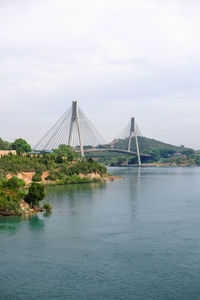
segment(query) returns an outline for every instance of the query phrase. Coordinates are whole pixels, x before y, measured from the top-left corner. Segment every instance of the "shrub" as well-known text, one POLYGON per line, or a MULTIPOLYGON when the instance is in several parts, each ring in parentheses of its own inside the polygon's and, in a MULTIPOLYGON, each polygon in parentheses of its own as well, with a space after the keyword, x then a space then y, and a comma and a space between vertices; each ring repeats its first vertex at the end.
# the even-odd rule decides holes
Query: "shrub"
POLYGON ((51 213, 52 209, 52 206, 48 203, 44 203, 43 208, 46 212, 47 213, 51 213))
POLYGON ((20 212, 20 196, 17 192, 5 191, 1 191, 0 194, 0 214, 6 215, 17 214, 20 212))
POLYGON ((11 189, 16 190, 21 188, 25 186, 26 185, 24 181, 21 179, 15 176, 13 176, 13 177, 7 180, 6 187, 11 189))
POLYGON ((32 181, 39 182, 43 181, 42 180, 41 175, 37 173, 35 173, 32 178, 32 181))
POLYGON ((44 187, 43 185, 39 183, 34 182, 30 185, 28 193, 25 197, 25 201, 31 205, 34 206, 39 206, 39 202, 44 199, 45 195, 44 187))

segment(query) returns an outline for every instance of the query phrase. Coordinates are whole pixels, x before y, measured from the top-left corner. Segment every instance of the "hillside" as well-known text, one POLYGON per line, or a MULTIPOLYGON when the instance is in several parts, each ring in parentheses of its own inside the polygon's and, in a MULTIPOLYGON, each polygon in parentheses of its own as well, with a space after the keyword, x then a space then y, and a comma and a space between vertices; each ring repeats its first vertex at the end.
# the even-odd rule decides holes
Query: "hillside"
MULTIPOLYGON (((138 139, 140 150, 142 152, 152 152, 153 150, 157 150, 166 149, 171 150, 177 152, 182 152, 185 148, 182 146, 177 146, 165 143, 157 140, 139 136, 138 139)), ((128 149, 128 138, 124 139, 119 139, 113 142, 113 144, 114 148, 119 149, 128 149)), ((133 137, 131 144, 131 151, 136 152, 136 147, 135 140, 133 137)))

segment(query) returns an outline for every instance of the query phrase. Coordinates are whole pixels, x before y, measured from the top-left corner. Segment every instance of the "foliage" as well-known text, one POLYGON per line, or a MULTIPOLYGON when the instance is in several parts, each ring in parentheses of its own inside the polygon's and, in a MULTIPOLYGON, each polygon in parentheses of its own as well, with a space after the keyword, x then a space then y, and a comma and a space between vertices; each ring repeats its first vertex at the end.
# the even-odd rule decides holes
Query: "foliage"
POLYGON ((154 160, 152 161, 158 161, 161 157, 160 151, 157 149, 158 150, 153 150, 150 155, 152 156, 150 157, 154 160))
POLYGON ((12 190, 17 190, 21 188, 25 187, 26 184, 25 183, 23 180, 15 176, 11 177, 11 178, 7 180, 6 187, 12 190))
POLYGON ((20 199, 18 193, 14 192, 10 193, 12 192, 0 190, 0 214, 6 215, 15 214, 19 214, 20 210, 20 199))
POLYGON ((44 199, 45 195, 44 187, 43 185, 39 183, 34 182, 30 185, 28 193, 25 197, 25 201, 34 207, 37 206, 39 206, 39 202, 44 199))
POLYGON ((198 154, 195 158, 195 163, 198 165, 200 165, 200 156, 198 154))
MULTIPOLYGON (((148 151, 152 152, 151 151, 159 149, 159 150, 164 149, 172 150, 175 152, 181 152, 183 149, 183 147, 176 146, 169 144, 156 140, 144 137, 138 136, 138 141, 140 149, 141 152, 148 151)), ((128 149, 128 143, 129 139, 127 138, 125 139, 120 139, 116 140, 114 144, 114 148, 119 149, 128 149)), ((136 152, 136 145, 135 140, 136 139, 132 138, 131 145, 131 151, 136 152)))
POLYGON ((21 214, 20 213, 21 209, 20 208, 20 200, 24 195, 23 191, 20 189, 25 186, 25 182, 17 177, 13 177, 13 178, 7 180, 6 178, 0 178, 0 214, 7 215, 21 214))
POLYGON ((4 142, 2 138, 0 138, 0 150, 11 150, 12 148, 11 149, 11 144, 9 142, 5 141, 4 142))
POLYGON ((65 184, 76 184, 89 183, 91 182, 90 178, 85 177, 81 178, 81 177, 75 174, 71 176, 68 176, 65 180, 65 184))
POLYGON ((90 173, 97 173, 101 175, 102 176, 107 172, 106 168, 98 163, 94 160, 90 158, 86 158, 88 159, 83 159, 75 164, 74 164, 69 167, 62 165, 59 169, 50 171, 50 174, 45 178, 46 180, 55 181, 59 182, 59 184, 67 184, 86 183, 91 182, 91 179, 86 176, 90 173), (87 175, 82 178, 78 175, 82 174, 87 175))
MULTIPOLYGON (((148 157, 141 157, 142 163, 150 163, 159 162, 181 164, 195 164, 199 165, 200 161, 197 156, 198 154, 193 149, 187 148, 186 149, 183 145, 179 146, 181 147, 168 144, 155 140, 144 137, 139 136, 138 139, 141 154, 142 153, 151 155, 148 157)), ((127 160, 127 156, 123 155, 115 154, 111 152, 106 152, 102 153, 91 153, 86 156, 92 157, 102 163, 106 165, 115 166, 120 166, 125 165, 127 160)), ((114 148, 123 149, 128 149, 128 138, 124 139, 119 139, 114 141, 114 148)), ((137 156, 129 156, 128 159, 129 164, 133 164, 137 163, 137 156)), ((131 145, 131 151, 136 152, 136 147, 135 140, 133 137, 131 145)))
POLYGON ((71 161, 75 158, 75 154, 70 146, 64 145, 66 144, 62 144, 60 145, 59 145, 58 149, 54 149, 54 151, 57 155, 58 154, 57 160, 61 160, 59 161, 58 162, 62 163, 62 157, 64 157, 68 159, 70 161, 71 161))
POLYGON ((109 163, 111 167, 112 166, 120 166, 126 163, 127 159, 127 157, 122 155, 120 157, 119 155, 117 156, 116 157, 111 159, 109 163))
POLYGON ((37 182, 41 182, 42 180, 42 171, 35 171, 37 172, 33 175, 32 180, 33 181, 37 182))
POLYGON ((94 160, 91 158, 87 158, 83 160, 78 162, 78 163, 72 166, 72 167, 65 170, 65 174, 69 176, 71 176, 75 174, 77 174, 77 175, 81 173, 83 174, 96 173, 96 172, 102 175, 106 173, 106 167, 103 166, 99 164, 94 160))
POLYGON ((195 152, 193 149, 185 149, 181 152, 186 155, 188 159, 193 158, 194 158, 195 152))
POLYGON ((46 212, 46 213, 50 214, 52 210, 52 208, 51 204, 47 203, 44 203, 43 208, 46 212))
POLYGON ((57 165, 55 161, 55 156, 50 154, 49 155, 45 155, 41 157, 27 155, 27 156, 14 155, 10 154, 0 158, 0 170, 7 172, 13 173, 24 172, 37 171, 39 172, 47 170, 55 169, 57 165))
POLYGON ((18 138, 18 140, 17 138, 13 144, 12 142, 12 149, 17 151, 18 154, 25 153, 25 152, 29 152, 31 151, 31 147, 24 139, 20 138, 18 138))

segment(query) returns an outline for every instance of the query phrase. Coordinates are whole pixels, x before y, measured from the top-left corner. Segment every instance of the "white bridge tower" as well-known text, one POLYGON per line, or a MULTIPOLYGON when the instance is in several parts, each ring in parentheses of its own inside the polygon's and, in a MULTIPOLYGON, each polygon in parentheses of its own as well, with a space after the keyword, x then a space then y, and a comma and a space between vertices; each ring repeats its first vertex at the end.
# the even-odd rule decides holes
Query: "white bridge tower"
POLYGON ((128 150, 130 153, 131 147, 131 141, 133 136, 135 136, 136 147, 138 160, 138 164, 141 165, 140 151, 139 148, 138 139, 137 128, 136 124, 135 119, 133 116, 131 119, 130 132, 129 137, 128 150))
POLYGON ((70 145, 71 147, 72 135, 74 123, 76 123, 78 132, 78 135, 80 147, 81 156, 84 157, 84 153, 82 141, 80 125, 79 116, 78 103, 77 101, 73 101, 72 104, 72 113, 70 127, 68 143, 69 147, 70 145))

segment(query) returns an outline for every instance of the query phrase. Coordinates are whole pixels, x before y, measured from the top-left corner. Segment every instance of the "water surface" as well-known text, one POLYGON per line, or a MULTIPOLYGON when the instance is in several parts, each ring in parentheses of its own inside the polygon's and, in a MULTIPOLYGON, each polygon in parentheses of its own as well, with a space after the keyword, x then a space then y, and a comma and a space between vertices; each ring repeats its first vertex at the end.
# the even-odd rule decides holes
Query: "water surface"
POLYGON ((29 218, 11 217, 0 217, 0 299, 85 299, 89 300, 108 299, 150 299, 154 300, 161 299, 200 299, 200 168, 112 168, 108 172, 125 177, 123 180, 101 184, 48 187, 46 200, 53 205, 53 212, 51 216, 36 215, 29 218))

